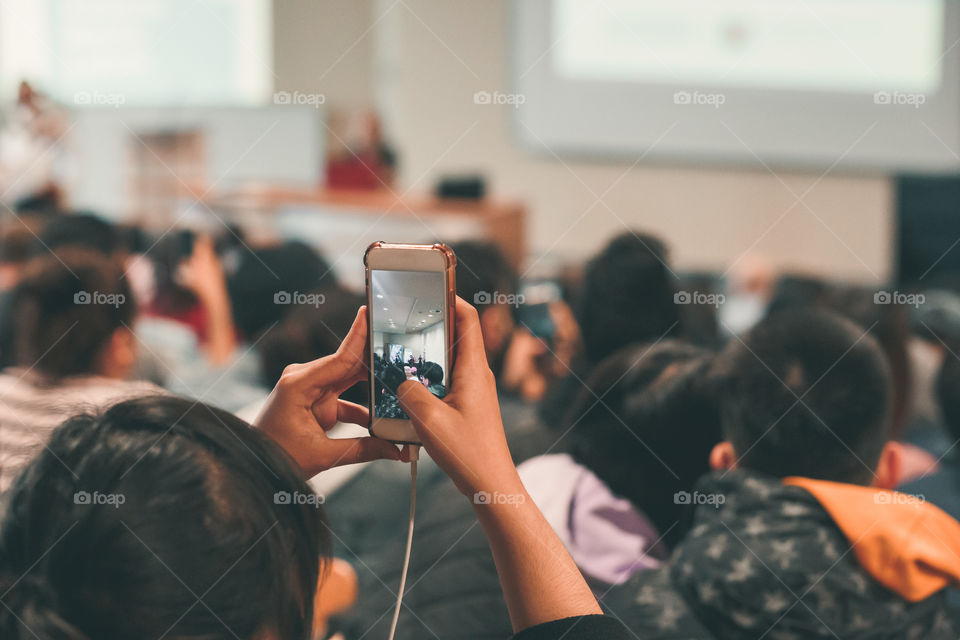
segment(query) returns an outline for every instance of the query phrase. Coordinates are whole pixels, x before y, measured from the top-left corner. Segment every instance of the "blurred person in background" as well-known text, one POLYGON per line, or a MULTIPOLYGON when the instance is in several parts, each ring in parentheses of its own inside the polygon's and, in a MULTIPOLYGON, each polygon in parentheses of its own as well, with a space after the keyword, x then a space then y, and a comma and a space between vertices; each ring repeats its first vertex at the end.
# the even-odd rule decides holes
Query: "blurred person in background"
POLYGON ((97 253, 73 248, 65 248, 52 255, 36 258, 27 265, 13 294, 12 311, 12 332, 15 347, 12 366, 0 373, 0 491, 7 490, 15 476, 45 445, 53 429, 67 417, 79 412, 98 409, 124 398, 160 391, 156 386, 126 380, 137 359, 137 341, 133 334, 136 306, 119 265, 97 253))
POLYGON ((763 318, 773 295, 776 284, 776 273, 769 259, 764 255, 753 252, 748 252, 737 259, 729 269, 726 280, 725 299, 719 310, 721 325, 726 333, 733 335, 742 335, 763 318))
POLYGON ((902 491, 919 496, 943 509, 954 517, 960 519, 960 451, 957 446, 960 441, 960 356, 960 342, 954 342, 948 349, 943 358, 941 367, 935 379, 935 391, 941 416, 941 423, 946 429, 951 444, 940 457, 937 472, 906 483, 901 487, 902 491))
POLYGON ((673 339, 656 344, 629 346, 603 360, 592 373, 570 414, 578 417, 567 426, 572 432, 571 453, 535 456, 518 467, 524 484, 594 589, 603 591, 628 580, 635 571, 658 567, 685 533, 690 505, 677 499, 679 492, 691 492, 696 481, 709 470, 709 453, 721 439, 718 410, 707 377, 714 353, 673 339))
MULTIPOLYGON (((520 391, 530 379, 545 376, 539 359, 549 352, 547 345, 523 327, 518 327, 515 318, 519 283, 517 275, 497 246, 489 242, 467 241, 450 245, 457 257, 456 278, 458 296, 476 306, 479 314, 485 350, 489 366, 497 378, 501 414, 512 452, 517 462, 542 452, 553 443, 553 437, 539 419, 535 405, 528 401, 520 391)), ((577 336, 576 329, 567 332, 577 336)))
POLYGON ((753 640, 761 636, 813 638, 826 637, 955 638, 946 589, 960 580, 960 524, 935 507, 891 490, 900 481, 900 445, 891 440, 891 375, 879 343, 861 327, 836 314, 816 309, 800 309, 772 314, 718 355, 712 373, 716 382, 724 440, 710 454, 711 473, 698 483, 690 503, 695 504, 693 525, 662 569, 638 573, 604 600, 640 638, 719 638, 753 640))
POLYGON ((20 280, 25 266, 32 255, 38 234, 42 232, 45 222, 42 217, 35 215, 21 215, 7 218, 0 225, 0 369, 13 365, 12 305, 13 291, 20 280))
POLYGON ((542 400, 540 416, 550 429, 563 424, 572 402, 586 386, 584 380, 596 364, 622 347, 636 343, 648 343, 681 335, 681 316, 674 298, 676 290, 675 276, 668 265, 667 249, 659 239, 650 235, 627 232, 614 238, 587 263, 575 308, 575 315, 582 335, 584 351, 571 365, 571 374, 553 384, 542 400))

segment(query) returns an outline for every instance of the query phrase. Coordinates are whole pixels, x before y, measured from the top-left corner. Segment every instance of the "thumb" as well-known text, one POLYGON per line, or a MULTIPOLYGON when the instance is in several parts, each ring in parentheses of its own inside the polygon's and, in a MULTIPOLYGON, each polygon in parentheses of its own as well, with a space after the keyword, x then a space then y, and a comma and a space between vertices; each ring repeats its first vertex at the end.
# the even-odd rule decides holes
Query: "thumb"
POLYGON ((398 387, 397 397, 401 406, 410 418, 418 434, 425 432, 431 435, 438 424, 440 416, 450 408, 419 382, 407 380, 398 387))

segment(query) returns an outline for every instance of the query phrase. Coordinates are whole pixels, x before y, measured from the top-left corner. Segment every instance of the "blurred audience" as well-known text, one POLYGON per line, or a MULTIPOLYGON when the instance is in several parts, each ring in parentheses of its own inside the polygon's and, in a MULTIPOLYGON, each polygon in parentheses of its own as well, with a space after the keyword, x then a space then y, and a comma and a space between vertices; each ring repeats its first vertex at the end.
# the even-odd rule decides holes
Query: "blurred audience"
POLYGON ((160 390, 151 385, 126 380, 137 359, 137 341, 133 334, 136 306, 118 263, 95 253, 71 247, 32 261, 24 269, 13 295, 11 321, 14 349, 11 366, 0 372, 0 491, 6 490, 19 470, 44 447, 55 427, 66 418, 78 413, 107 406, 123 398, 160 390))
POLYGON ((878 342, 851 322, 819 310, 798 310, 772 314, 718 357, 715 370, 724 438, 709 455, 715 472, 701 480, 693 494, 694 524, 662 569, 638 573, 606 603, 642 638, 655 638, 860 637, 906 637, 947 638, 955 635, 944 589, 960 579, 960 524, 934 507, 890 490, 900 480, 900 451, 892 436, 890 373, 878 342))
POLYGON ((571 454, 538 455, 518 467, 528 491, 560 537, 585 576, 601 589, 624 582, 636 571, 661 565, 687 528, 684 516, 690 505, 681 498, 708 469, 709 452, 721 440, 718 412, 706 375, 712 360, 712 353, 673 339, 654 344, 627 347, 603 360, 594 371, 570 414, 577 417, 566 427, 573 433, 571 454))

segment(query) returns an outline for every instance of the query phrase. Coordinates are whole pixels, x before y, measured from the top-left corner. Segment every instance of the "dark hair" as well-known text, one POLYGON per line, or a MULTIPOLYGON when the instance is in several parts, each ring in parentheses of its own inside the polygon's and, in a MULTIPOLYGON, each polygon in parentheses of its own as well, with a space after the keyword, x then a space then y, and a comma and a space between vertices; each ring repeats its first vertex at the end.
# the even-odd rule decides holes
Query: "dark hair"
POLYGON ((34 249, 37 255, 50 251, 56 251, 65 247, 82 248, 97 252, 105 256, 112 256, 122 247, 121 236, 112 224, 92 212, 79 211, 51 218, 45 229, 40 235, 40 244, 34 249))
POLYGON ((742 342, 734 340, 717 359, 717 378, 725 438, 731 441, 743 467, 780 477, 801 476, 839 482, 868 484, 890 433, 890 376, 884 356, 875 340, 847 319, 826 311, 798 309, 770 316, 748 333, 742 342))
POLYGON ((674 300, 675 281, 667 266, 667 252, 665 246, 656 237, 628 232, 615 237, 586 267, 577 313, 577 318, 582 331, 586 357, 595 364, 627 344, 648 342, 679 333, 680 316, 674 300))
POLYGON ((698 478, 709 470, 709 452, 721 439, 720 421, 716 403, 709 386, 708 370, 713 356, 712 352, 674 340, 667 340, 653 346, 637 345, 623 349, 604 360, 596 367, 567 418, 572 428, 571 452, 575 459, 593 472, 616 494, 626 498, 654 522, 669 547, 682 537, 684 526, 674 526, 683 519, 684 507, 675 500, 675 492, 691 489, 698 478))
POLYGON ((99 357, 115 331, 126 325, 131 327, 135 314, 135 303, 121 267, 116 261, 88 250, 69 248, 52 255, 38 258, 28 263, 13 294, 12 335, 14 342, 14 363, 23 366, 31 366, 41 373, 55 379, 77 374, 96 373, 99 357))
MULTIPOLYGON (((275 386, 279 380, 285 367, 294 363, 309 361, 335 353, 349 331, 360 307, 365 302, 361 296, 345 291, 324 296, 322 305, 294 305, 280 323, 264 334, 255 348, 259 356, 261 382, 268 388, 275 386)), ((359 383, 344 393, 342 398, 362 404, 368 401, 367 383, 359 383)))
POLYGON ((437 384, 443 382, 443 369, 439 364, 431 361, 427 361, 420 367, 419 374, 431 384, 437 384))
POLYGON ((4 638, 108 638, 120 640, 154 637, 260 637, 311 638, 313 604, 321 563, 329 548, 322 511, 306 501, 276 498, 296 492, 312 494, 292 460, 270 439, 231 414, 199 403, 163 395, 121 402, 100 415, 79 416, 66 421, 14 485, 0 541, 0 588, 5 606, 0 611, 0 635, 4 638))
POLYGON ((956 355, 960 349, 960 342, 953 342, 949 349, 944 352, 942 363, 935 382, 936 397, 941 411, 944 424, 954 438, 960 439, 960 360, 956 355))
POLYGON ((403 369, 395 364, 388 362, 384 362, 382 370, 375 372, 378 382, 391 394, 396 395, 398 388, 406 379, 403 369))
POLYGON ((478 306, 478 310, 482 311, 481 305, 485 304, 483 294, 490 296, 496 292, 505 295, 515 294, 518 287, 518 278, 513 268, 496 245, 490 242, 466 241, 454 244, 450 247, 457 256, 456 277, 457 295, 472 305, 478 306))
POLYGON ((238 253, 241 263, 228 280, 228 288, 235 324, 246 339, 254 340, 265 330, 282 320, 292 305, 277 304, 275 296, 284 293, 331 292, 339 289, 335 276, 326 261, 309 246, 301 242, 288 242, 282 245, 238 253))

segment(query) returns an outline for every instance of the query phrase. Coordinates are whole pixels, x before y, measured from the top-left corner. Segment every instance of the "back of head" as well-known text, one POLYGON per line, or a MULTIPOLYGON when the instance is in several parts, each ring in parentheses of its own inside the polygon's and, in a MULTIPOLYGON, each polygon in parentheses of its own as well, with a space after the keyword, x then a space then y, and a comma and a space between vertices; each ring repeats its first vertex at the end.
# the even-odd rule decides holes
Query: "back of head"
POLYGON ((484 305, 493 300, 496 293, 503 295, 516 294, 518 285, 517 275, 497 246, 488 242, 466 241, 454 244, 451 247, 457 257, 456 277, 457 295, 482 311, 484 305))
POLYGON ((289 305, 284 302, 298 293, 304 294, 317 291, 326 292, 337 290, 338 284, 330 266, 319 254, 302 242, 288 242, 281 245, 240 252, 240 265, 229 278, 228 287, 235 324, 246 339, 254 340, 265 330, 281 320, 289 309, 289 305))
POLYGON ((38 372, 55 379, 72 375, 99 373, 100 360, 105 348, 117 330, 132 325, 135 313, 135 304, 121 267, 116 261, 87 250, 69 248, 52 255, 36 258, 25 267, 22 277, 14 292, 12 307, 12 335, 14 342, 14 362, 21 366, 32 367, 38 372))
POLYGON ((40 241, 36 250, 38 255, 50 251, 57 251, 64 248, 80 248, 97 252, 105 256, 112 256, 122 248, 121 236, 114 226, 95 214, 88 212, 75 212, 52 218, 40 236, 40 241))
POLYGON ((667 252, 665 247, 656 237, 628 232, 614 238, 603 251, 591 260, 586 268, 577 314, 588 360, 598 362, 626 344, 652 341, 679 332, 679 313, 674 300, 675 284, 667 264, 667 252))
POLYGON ((718 357, 716 371, 724 434, 740 457, 738 465, 777 477, 800 476, 846 483, 870 484, 883 447, 890 436, 890 375, 882 352, 874 339, 850 321, 829 312, 803 309, 770 315, 747 334, 743 341, 735 341, 718 357))
POLYGON ((0 586, 6 608, 0 610, 0 635, 4 638, 110 638, 116 640, 168 637, 253 639, 267 637, 305 639, 311 636, 313 597, 326 544, 321 510, 298 499, 276 499, 276 495, 312 494, 295 465, 275 443, 230 414, 182 399, 156 396, 123 402, 100 415, 71 418, 56 431, 48 447, 27 469, 13 488, 0 543, 0 586))
POLYGON ((674 340, 666 340, 652 346, 640 345, 625 348, 601 362, 595 369, 568 418, 572 428, 572 455, 592 471, 616 494, 625 497, 656 524, 670 546, 682 535, 683 527, 674 526, 682 519, 684 507, 675 500, 675 492, 690 490, 698 478, 709 470, 708 461, 710 451, 721 439, 720 423, 716 402, 709 387, 708 370, 713 357, 712 352, 674 340))

